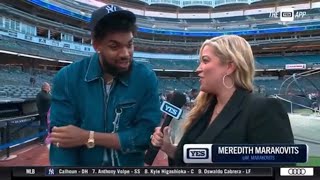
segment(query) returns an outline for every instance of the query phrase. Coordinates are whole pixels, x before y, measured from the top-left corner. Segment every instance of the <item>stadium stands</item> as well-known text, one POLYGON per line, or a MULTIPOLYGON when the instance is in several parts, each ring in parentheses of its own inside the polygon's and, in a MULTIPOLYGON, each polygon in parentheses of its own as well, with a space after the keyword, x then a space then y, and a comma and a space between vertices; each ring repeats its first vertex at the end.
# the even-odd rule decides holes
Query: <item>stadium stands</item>
POLYGON ((24 72, 19 68, 6 66, 0 66, 0 92, 2 92, 2 96, 12 97, 26 99, 34 99, 37 94, 40 90, 40 88, 43 82, 52 82, 53 75, 49 75, 43 72, 36 71, 32 74, 24 72), (35 85, 34 86, 30 84, 30 77, 35 77, 36 81, 35 85))
MULTIPOLYGON (((41 84, 44 82, 52 82, 53 75, 48 75, 43 72, 39 72, 35 74, 36 80, 36 84, 34 88, 30 84, 29 79, 32 75, 29 73, 23 72, 17 68, 10 68, 10 69, 2 67, 0 70, 0 91, 3 96, 11 97, 15 97, 25 99, 35 98, 36 94, 39 92, 41 84)), ((193 88, 199 88, 199 83, 198 78, 187 78, 187 77, 176 79, 178 78, 163 77, 159 77, 159 91, 162 92, 168 90, 175 90, 175 89, 183 91, 187 91, 193 88)), ((255 83, 258 86, 263 86, 268 87, 267 89, 268 91, 273 90, 279 88, 282 81, 277 79, 272 78, 270 79, 266 78, 263 80, 256 80, 255 83)))
MULTIPOLYGON (((6 50, 21 53, 50 58, 54 59, 74 61, 79 60, 85 57, 81 55, 74 55, 78 53, 76 50, 71 54, 69 49, 65 49, 51 46, 38 44, 8 37, 2 36, 0 39, 0 44, 1 50, 6 50)), ((280 56, 258 57, 255 59, 257 60, 256 67, 262 69, 269 67, 283 68, 287 64, 312 63, 318 62, 320 55, 308 55, 306 56, 302 55, 297 56, 292 56, 288 57, 280 56)), ((172 59, 153 59, 147 60, 146 64, 150 67, 157 69, 168 69, 191 70, 195 70, 198 63, 194 60, 181 60, 175 59, 175 56, 171 56, 172 59)))
POLYGON ((258 57, 257 56, 256 61, 263 65, 266 65, 276 67, 283 67, 287 64, 297 64, 302 63, 288 58, 287 57, 279 56, 273 56, 271 57, 258 57))
POLYGON ((320 26, 320 21, 313 21, 309 22, 293 22, 289 24, 294 25, 305 26, 312 25, 318 25, 319 24, 320 26))
POLYGON ((271 24, 259 24, 254 26, 258 29, 275 28, 284 27, 286 26, 280 23, 273 23, 271 24))
POLYGON ((67 53, 63 53, 63 48, 61 48, 45 45, 38 44, 13 38, 2 36, 0 39, 0 49, 10 51, 32 55, 44 57, 55 59, 69 60, 72 61, 78 60, 83 58, 84 56, 75 55, 67 53))
POLYGON ((292 59, 305 63, 319 63, 320 61, 320 56, 316 55, 299 55, 295 56, 288 56, 292 59))
POLYGON ((6 93, 6 97, 11 97, 25 99, 35 99, 35 98, 37 94, 40 90, 40 88, 33 88, 26 86, 7 85, 6 85, 0 87, 0 92, 4 92, 6 93))
POLYGON ((160 77, 159 80, 159 92, 164 92, 168 90, 177 90, 185 92, 189 91, 191 89, 198 89, 200 84, 199 83, 199 79, 197 78, 178 78, 180 79, 174 78, 164 77, 160 77))
POLYGON ((220 18, 216 18, 217 21, 222 22, 235 22, 244 21, 248 20, 246 16, 233 16, 235 17, 230 17, 220 18))
POLYGON ((261 14, 251 15, 248 16, 248 19, 268 19, 270 16, 270 14, 266 13, 265 14, 261 14))
MULTIPOLYGON (((36 78, 36 83, 34 87, 30 85, 29 78, 34 75, 29 73, 23 72, 19 69, 15 68, 9 68, 11 69, 1 67, 0 70, 0 95, 3 97, 10 97, 26 99, 34 99, 36 95, 40 90, 41 85, 43 82, 47 82, 51 83, 53 78, 54 74, 50 75, 38 71, 34 77, 36 78)), ((180 78, 164 77, 159 77, 159 92, 164 92, 168 90, 178 90, 186 92, 193 88, 198 89, 200 85, 197 77, 192 78, 184 77, 180 78)), ((264 77, 262 78, 257 78, 254 83, 259 88, 263 87, 265 90, 267 95, 278 93, 280 85, 284 81, 273 77, 264 77)), ((313 80, 319 80, 316 76, 313 80)), ((320 88, 320 82, 316 83, 320 88)))
POLYGON ((153 60, 149 60, 149 62, 154 68, 155 69, 159 69, 176 70, 195 70, 198 64, 197 61, 191 60, 176 60, 170 59, 172 60, 158 59, 151 59, 153 60))
MULTIPOLYGON (((283 23, 274 23, 267 12, 262 14, 253 14, 242 16, 237 15, 230 17, 202 18, 193 19, 189 18, 180 19, 176 18, 154 17, 150 17, 138 15, 138 22, 153 27, 155 22, 158 25, 162 25, 167 29, 171 28, 176 29, 187 28, 185 31, 213 29, 222 32, 228 29, 235 31, 241 29, 261 29, 279 27, 284 27, 283 23), (263 23, 250 23, 265 19, 269 19, 263 23)), ((72 49, 64 48, 45 45, 26 41, 15 38, 0 35, 0 50, 4 50, 27 54, 59 60, 76 61, 90 55, 89 51, 85 53, 72 49)), ((194 71, 198 65, 197 59, 183 59, 175 58, 175 54, 170 54, 167 58, 145 57, 134 57, 135 60, 143 63, 152 69, 169 70, 188 70, 194 71)), ((318 63, 320 55, 294 55, 292 56, 272 56, 256 57, 256 69, 263 69, 274 68, 282 70, 286 64, 314 63, 318 63)), ((152 52, 152 49, 147 49, 153 46, 167 53, 170 53, 172 49, 180 49, 167 47, 168 43, 174 46, 180 46, 181 49, 191 49, 200 45, 200 41, 188 42, 182 39, 178 41, 169 39, 163 40, 151 40, 140 37, 135 40, 139 46, 138 49, 142 49, 145 52, 152 52)), ((0 80, 4 85, 29 86, 29 78, 32 74, 17 70, 0 70, 1 77, 0 80)), ((200 85, 196 79, 188 78, 182 78, 178 79, 172 78, 160 78, 160 89, 168 88, 171 89, 179 88, 184 89, 196 88, 200 85)), ((81 13, 84 17, 88 18, 87 9, 84 12, 71 6, 72 1, 48 1, 48 2, 77 14, 81 13)), ((256 81, 257 86, 265 86, 271 89, 278 86, 280 80, 270 79, 260 79, 256 81)), ((39 71, 37 74, 37 80, 36 88, 44 81, 51 82, 53 75, 48 75, 39 71)), ((22 93, 22 91, 12 92, 7 91, 4 87, 0 92, 4 92, 10 96, 19 96, 28 97, 33 93, 22 93)), ((303 20, 298 25, 297 21, 290 24, 302 26, 317 24, 315 19, 313 23, 303 20)), ((44 20, 43 18, 34 16, 37 21, 51 22, 58 27, 64 26, 51 20, 44 20)), ((271 43, 276 40, 270 39, 257 40, 253 42, 254 44, 265 43, 271 43)), ((312 15, 320 14, 320 8, 307 10, 307 14, 312 15)), ((70 30, 85 33, 81 28, 70 26, 70 30)), ((7 7, 6 8, 14 11, 14 7, 7 7)), ((279 38, 280 43, 287 39, 279 38)), ((28 18, 33 17, 33 14, 28 14, 28 18)), ((162 28, 156 26, 155 29, 162 28)), ((88 9, 92 10, 92 6, 88 9)), ((310 39, 311 36, 306 38, 310 39)), ((15 10, 18 12, 21 10, 15 10)))

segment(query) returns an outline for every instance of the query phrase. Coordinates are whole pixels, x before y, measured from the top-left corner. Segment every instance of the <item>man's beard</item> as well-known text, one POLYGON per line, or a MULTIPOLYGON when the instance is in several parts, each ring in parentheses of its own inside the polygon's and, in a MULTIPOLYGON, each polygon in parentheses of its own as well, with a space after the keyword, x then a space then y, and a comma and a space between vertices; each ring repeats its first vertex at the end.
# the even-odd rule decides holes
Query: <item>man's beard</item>
POLYGON ((114 65, 110 63, 105 59, 102 57, 100 57, 101 59, 103 72, 111 75, 115 77, 116 76, 120 76, 125 74, 129 72, 130 72, 132 64, 132 60, 130 60, 130 62, 129 66, 127 70, 123 70, 114 65))

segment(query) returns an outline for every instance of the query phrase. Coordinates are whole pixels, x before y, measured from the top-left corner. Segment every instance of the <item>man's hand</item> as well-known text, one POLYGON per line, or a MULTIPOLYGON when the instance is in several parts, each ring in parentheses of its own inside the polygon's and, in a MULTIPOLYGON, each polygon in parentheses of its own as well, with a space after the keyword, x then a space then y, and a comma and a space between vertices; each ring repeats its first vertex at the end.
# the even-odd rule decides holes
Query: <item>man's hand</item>
POLYGON ((56 145, 57 147, 68 148, 80 146, 84 145, 87 143, 89 136, 89 131, 88 131, 72 125, 68 125, 68 126, 57 127, 53 127, 52 132, 50 136, 50 139, 53 145, 56 145))

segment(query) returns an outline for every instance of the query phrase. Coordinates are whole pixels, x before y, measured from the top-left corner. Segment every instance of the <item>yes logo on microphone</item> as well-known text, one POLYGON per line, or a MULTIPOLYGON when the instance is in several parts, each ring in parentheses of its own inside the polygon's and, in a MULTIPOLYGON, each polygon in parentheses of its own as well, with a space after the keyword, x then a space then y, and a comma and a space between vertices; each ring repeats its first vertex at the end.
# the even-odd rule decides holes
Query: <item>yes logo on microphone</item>
POLYGON ((176 119, 180 119, 181 115, 182 115, 182 111, 181 109, 166 101, 162 101, 164 102, 161 105, 160 110, 165 113, 176 119))

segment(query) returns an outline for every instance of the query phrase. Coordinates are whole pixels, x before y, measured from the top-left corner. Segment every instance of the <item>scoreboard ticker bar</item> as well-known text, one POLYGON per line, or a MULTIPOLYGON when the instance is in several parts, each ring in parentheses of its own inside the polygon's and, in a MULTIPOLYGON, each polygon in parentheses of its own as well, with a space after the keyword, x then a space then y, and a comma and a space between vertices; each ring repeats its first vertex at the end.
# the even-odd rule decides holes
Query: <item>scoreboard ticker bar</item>
POLYGON ((294 167, 231 167, 186 167, 146 167, 131 168, 101 167, 85 168, 75 167, 6 167, 0 168, 0 178, 6 180, 11 180, 11 174, 12 178, 27 177, 101 177, 142 176, 146 177, 157 176, 191 176, 195 177, 199 176, 206 177, 210 176, 221 177, 272 177, 276 178, 281 177, 295 176, 301 178, 298 180, 304 180, 305 177, 314 177, 320 180, 320 167, 301 167, 298 166, 294 167))
POLYGON ((14 167, 13 170, 13 177, 41 177, 45 176, 49 177, 52 176, 56 177, 87 176, 252 176, 257 177, 261 176, 265 177, 269 177, 273 176, 273 169, 270 167, 231 167, 213 167, 183 168, 163 167, 159 168, 155 167, 131 168, 115 168, 111 167, 89 168, 62 167, 61 167, 14 167))

